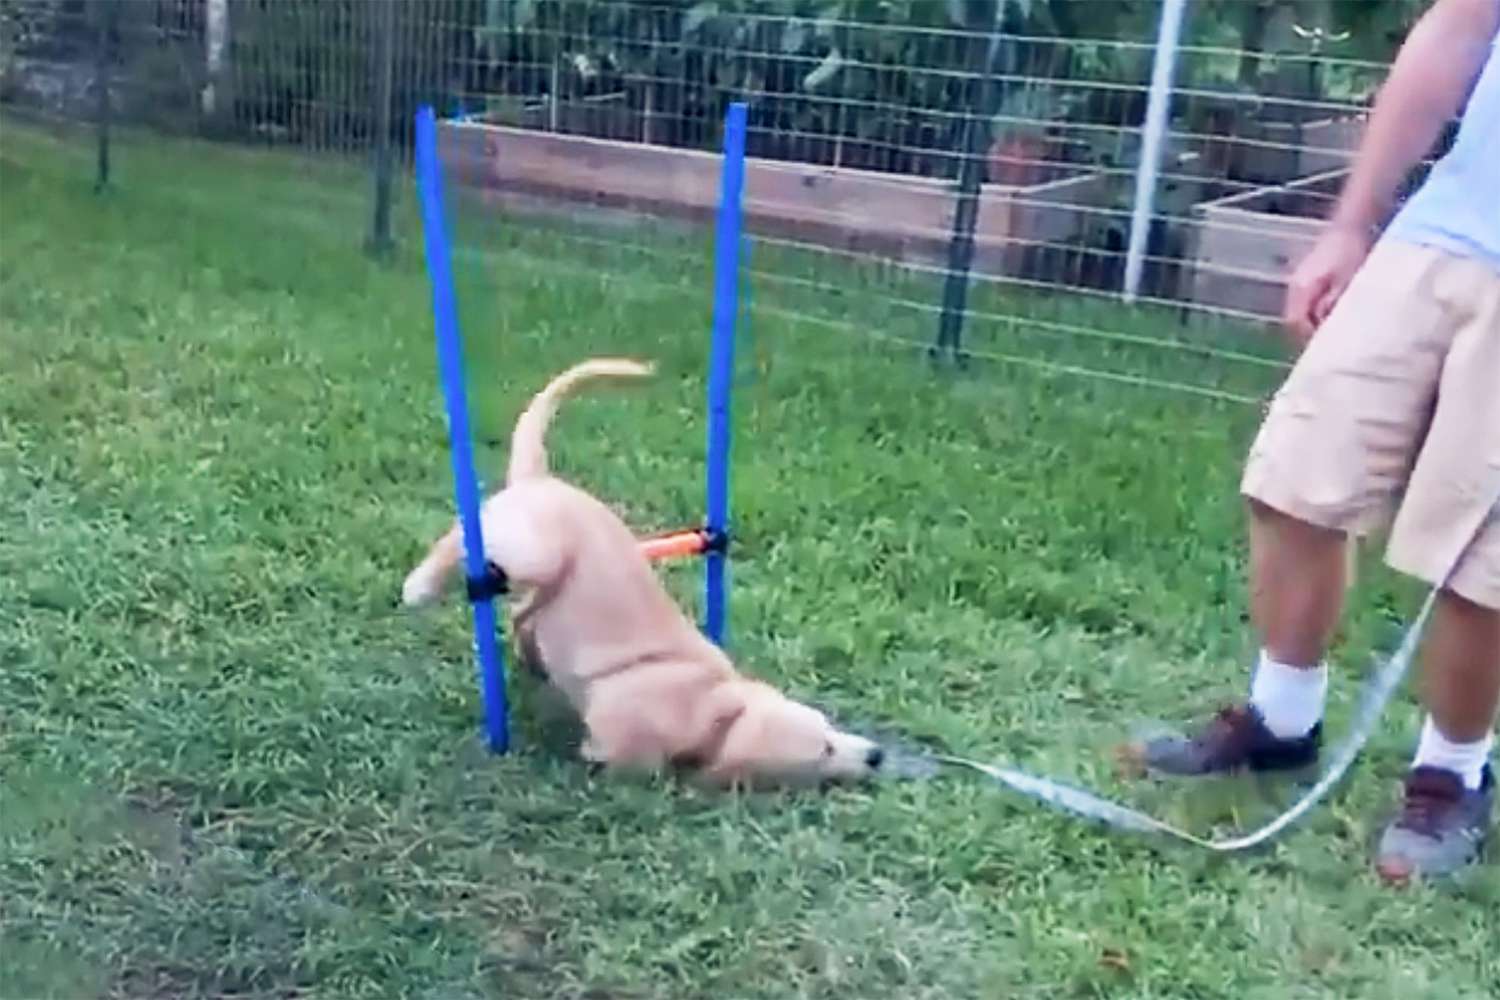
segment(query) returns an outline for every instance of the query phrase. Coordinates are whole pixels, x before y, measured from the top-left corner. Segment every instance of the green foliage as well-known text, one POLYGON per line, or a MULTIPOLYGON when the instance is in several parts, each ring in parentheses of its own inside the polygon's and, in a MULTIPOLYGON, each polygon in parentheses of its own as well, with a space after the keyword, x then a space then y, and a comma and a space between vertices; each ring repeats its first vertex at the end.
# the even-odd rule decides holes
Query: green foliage
POLYGON ((1368 60, 1388 61, 1408 29, 1422 13, 1431 6, 1430 0, 1338 0, 1328 4, 1328 15, 1334 32, 1348 32, 1349 38, 1340 45, 1337 54, 1368 60))
MULTIPOLYGON (((727 0, 401 0, 396 20, 394 121, 400 138, 416 103, 433 100, 447 113, 501 99, 571 101, 616 95, 623 115, 654 118, 652 141, 712 146, 727 101, 749 100, 763 154, 850 160, 920 172, 951 173, 964 117, 976 110, 970 84, 983 72, 983 49, 996 26, 1008 32, 998 69, 1010 108, 1031 107, 1038 122, 1127 125, 1139 120, 1139 97, 1129 91, 1147 80, 1159 3, 1140 0, 727 0)), ((244 136, 283 136, 313 147, 357 148, 371 139, 379 5, 360 0, 290 3, 231 0, 225 110, 213 122, 200 122, 198 107, 204 80, 201 11, 188 3, 121 3, 120 52, 127 79, 127 109, 157 122, 244 136)), ((1189 59, 1183 75, 1196 86, 1259 89, 1273 63, 1233 50, 1264 45, 1267 19, 1285 14, 1350 34, 1328 54, 1384 60, 1420 3, 1410 0, 1255 0, 1213 0, 1190 6, 1187 41, 1223 50, 1189 59)), ((0 6, 0 78, 16 52, 50 33, 63 0, 17 0, 0 6)), ((1369 87, 1368 72, 1339 69, 1327 75, 1328 88, 1355 97, 1369 87)))
POLYGON ((0 100, 8 100, 21 81, 17 78, 19 58, 27 53, 54 48, 70 35, 74 38, 89 35, 88 26, 79 10, 70 11, 64 0, 7 0, 0 4, 0 100))
POLYGON ((12 69, 17 52, 33 47, 59 32, 65 17, 63 0, 10 0, 0 6, 0 82, 12 69))

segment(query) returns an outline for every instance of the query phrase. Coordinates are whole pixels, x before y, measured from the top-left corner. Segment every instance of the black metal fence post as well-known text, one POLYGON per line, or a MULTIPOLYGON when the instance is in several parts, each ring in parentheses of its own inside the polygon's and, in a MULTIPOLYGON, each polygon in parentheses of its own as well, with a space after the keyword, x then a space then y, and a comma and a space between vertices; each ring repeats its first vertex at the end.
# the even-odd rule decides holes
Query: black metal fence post
POLYGON ((992 0, 982 0, 972 5, 973 14, 967 22, 972 26, 987 25, 988 37, 975 34, 969 39, 974 55, 970 60, 978 79, 970 84, 969 113, 963 127, 960 146, 962 150, 952 233, 950 240, 937 339, 929 354, 939 360, 945 351, 959 364, 967 359, 959 350, 965 314, 983 180, 985 176, 987 144, 991 135, 990 120, 997 105, 997 76, 1003 36, 1000 5, 992 0))
POLYGON ((373 212, 368 250, 375 257, 386 257, 393 248, 391 212, 393 172, 392 155, 392 113, 395 42, 395 17, 398 4, 393 0, 387 0, 376 5, 374 61, 374 147, 373 170, 374 177, 373 212))
POLYGON ((116 17, 118 0, 95 0, 93 6, 96 23, 95 79, 96 101, 97 164, 95 190, 102 193, 108 187, 111 173, 110 132, 112 105, 110 93, 111 75, 111 46, 117 21, 116 17))

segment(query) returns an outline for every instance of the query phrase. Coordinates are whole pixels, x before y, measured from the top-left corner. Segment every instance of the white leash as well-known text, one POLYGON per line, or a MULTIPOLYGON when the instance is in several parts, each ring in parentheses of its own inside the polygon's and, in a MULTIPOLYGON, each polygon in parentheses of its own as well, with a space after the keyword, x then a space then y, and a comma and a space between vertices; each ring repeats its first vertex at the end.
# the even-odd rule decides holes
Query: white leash
POLYGON ((1268 823, 1250 833, 1218 840, 1199 836, 1132 808, 1113 802, 1085 790, 1006 767, 990 765, 957 756, 939 755, 937 761, 975 770, 1019 792, 1066 811, 1129 831, 1164 835, 1209 850, 1226 853, 1249 849, 1270 839, 1310 811, 1346 773, 1375 730, 1390 699, 1405 678, 1441 588, 1447 584, 1490 520, 1500 511, 1500 496, 1442 578, 1443 583, 1431 590, 1394 654, 1375 672, 1367 685, 1349 732, 1337 748, 1325 773, 1298 801, 1268 823))

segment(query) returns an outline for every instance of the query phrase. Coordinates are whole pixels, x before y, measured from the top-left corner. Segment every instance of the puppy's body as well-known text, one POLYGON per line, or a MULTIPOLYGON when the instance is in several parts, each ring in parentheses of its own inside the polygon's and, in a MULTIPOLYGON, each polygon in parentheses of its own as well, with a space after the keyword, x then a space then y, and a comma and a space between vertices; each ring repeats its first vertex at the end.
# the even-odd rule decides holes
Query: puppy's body
MULTIPOLYGON (((670 765, 691 767, 720 784, 858 777, 879 766, 882 752, 870 741, 835 730, 821 714, 739 674, 724 653, 701 634, 668 596, 628 527, 599 500, 547 472, 544 433, 561 400, 578 385, 595 377, 641 377, 651 370, 635 362, 603 359, 586 362, 559 376, 535 398, 516 424, 505 488, 487 500, 480 514, 487 558, 503 570, 520 602, 514 614, 514 632, 525 660, 542 670, 579 713, 589 734, 582 751, 588 759, 620 767, 656 769, 670 765)), ((402 597, 410 606, 434 599, 455 575, 463 559, 461 527, 454 526, 407 578, 402 597)))

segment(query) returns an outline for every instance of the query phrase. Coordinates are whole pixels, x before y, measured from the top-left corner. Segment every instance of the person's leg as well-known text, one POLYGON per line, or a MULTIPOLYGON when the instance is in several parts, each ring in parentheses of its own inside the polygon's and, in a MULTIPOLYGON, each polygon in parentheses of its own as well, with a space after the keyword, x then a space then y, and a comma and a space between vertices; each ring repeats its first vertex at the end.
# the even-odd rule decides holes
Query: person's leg
POLYGON ((1159 772, 1188 775, 1207 774, 1247 766, 1258 771, 1300 768, 1315 762, 1328 683, 1328 668, 1323 660, 1341 618, 1347 581, 1349 535, 1344 531, 1311 523, 1279 511, 1251 497, 1248 501, 1249 516, 1251 620, 1262 645, 1252 677, 1248 703, 1222 711, 1212 724, 1193 739, 1159 738, 1138 749, 1144 765, 1159 772))
POLYGON ((1193 737, 1156 739, 1133 749, 1149 771, 1200 776, 1240 769, 1273 770, 1302 768, 1316 761, 1327 685, 1324 656, 1337 627, 1345 596, 1350 539, 1379 527, 1406 481, 1431 419, 1445 355, 1455 333, 1453 316, 1437 286, 1448 258, 1428 249, 1384 243, 1375 250, 1299 360, 1269 409, 1247 461, 1242 490, 1250 505, 1251 613, 1262 646, 1246 702, 1230 706, 1193 737))
POLYGON ((1476 261, 1453 269, 1448 286, 1455 301, 1469 303, 1467 323, 1455 338, 1439 389, 1440 401, 1392 532, 1387 560, 1392 567, 1443 588, 1422 652, 1422 689, 1428 713, 1405 787, 1400 813, 1383 834, 1376 860, 1377 870, 1388 879, 1401 882, 1413 875, 1442 875, 1473 862, 1488 831, 1495 790, 1489 763, 1500 688, 1500 275, 1476 261))
POLYGON ((1430 633, 1423 652, 1423 698, 1435 727, 1447 740, 1465 745, 1491 739, 1500 705, 1500 610, 1489 608, 1447 590, 1436 605, 1430 633))
POLYGON ((1388 881, 1402 883, 1415 876, 1445 875, 1466 867, 1476 859, 1489 828, 1494 796, 1494 778, 1489 765, 1497 710, 1500 706, 1500 612, 1447 590, 1437 604, 1423 652, 1423 689, 1428 710, 1417 751, 1405 780, 1400 811, 1383 832, 1376 856, 1376 870, 1388 881))
POLYGON ((1331 642, 1342 613, 1346 586, 1348 533, 1304 522, 1253 499, 1249 500, 1250 600, 1252 621, 1268 657, 1281 664, 1303 668, 1319 667, 1331 642))
POLYGON ((1299 520, 1252 499, 1249 503, 1250 599, 1252 621, 1263 648, 1252 678, 1249 703, 1271 735, 1281 740, 1306 737, 1320 721, 1326 700, 1329 671, 1323 661, 1340 619, 1348 582, 1346 572, 1349 539, 1346 533, 1299 520))

